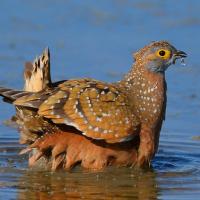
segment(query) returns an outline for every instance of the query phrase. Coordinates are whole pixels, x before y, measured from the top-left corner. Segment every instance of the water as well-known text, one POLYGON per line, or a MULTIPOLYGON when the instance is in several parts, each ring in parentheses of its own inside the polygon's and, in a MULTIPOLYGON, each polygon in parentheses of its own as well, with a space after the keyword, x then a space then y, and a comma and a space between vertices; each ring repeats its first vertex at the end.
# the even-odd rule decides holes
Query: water
POLYGON ((11 106, 0 101, 0 199, 82 199, 177 199, 199 199, 200 195, 200 137, 200 97, 199 92, 200 86, 199 49, 200 43, 197 36, 200 35, 200 18, 199 13, 200 5, 199 1, 161 1, 156 0, 152 1, 142 0, 132 1, 126 0, 100 1, 60 0, 56 1, 50 0, 31 1, 19 0, 12 1, 2 0, 0 10, 0 85, 18 88, 22 88, 23 83, 22 78, 23 62, 31 60, 47 46, 51 49, 52 70, 53 80, 57 80, 75 77, 90 77, 107 81, 115 81, 120 79, 125 72, 127 72, 132 62, 131 54, 135 51, 151 41, 163 39, 169 40, 178 48, 186 52, 189 56, 186 60, 187 67, 182 67, 180 62, 167 71, 168 93, 168 103, 166 120, 162 130, 159 151, 154 160, 152 170, 146 171, 137 171, 127 168, 109 168, 101 172, 90 172, 77 169, 72 172, 58 172, 40 171, 28 169, 26 157, 17 155, 21 148, 18 142, 18 134, 16 130, 3 124, 15 111, 11 106))

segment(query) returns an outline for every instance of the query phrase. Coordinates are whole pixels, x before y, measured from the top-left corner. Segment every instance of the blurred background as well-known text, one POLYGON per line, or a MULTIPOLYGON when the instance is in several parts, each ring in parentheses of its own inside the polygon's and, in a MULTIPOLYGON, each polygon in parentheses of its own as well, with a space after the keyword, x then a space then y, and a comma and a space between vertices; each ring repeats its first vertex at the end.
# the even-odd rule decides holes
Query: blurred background
POLYGON ((117 81, 129 70, 133 60, 131 54, 152 41, 161 40, 167 40, 179 49, 187 52, 186 67, 178 63, 174 66, 170 67, 166 74, 168 85, 168 100, 166 120, 162 130, 159 151, 153 162, 153 170, 146 172, 136 172, 131 169, 109 169, 103 172, 95 173, 82 172, 78 170, 72 174, 64 173, 39 172, 28 169, 26 159, 17 155, 21 147, 18 143, 18 134, 16 130, 5 125, 5 120, 10 118, 14 112, 13 107, 0 101, 0 199, 62 199, 66 198, 107 199, 190 199, 200 197, 200 177, 199 173, 200 157, 200 93, 200 61, 199 56, 200 42, 199 38, 200 32, 200 2, 183 0, 176 1, 170 0, 166 1, 152 0, 104 0, 100 1, 84 0, 37 0, 33 1, 21 0, 1 0, 0 5, 0 85, 18 88, 23 88, 23 69, 25 61, 31 61, 48 46, 51 52, 52 77, 54 81, 71 78, 84 77, 91 77, 105 81, 117 81))

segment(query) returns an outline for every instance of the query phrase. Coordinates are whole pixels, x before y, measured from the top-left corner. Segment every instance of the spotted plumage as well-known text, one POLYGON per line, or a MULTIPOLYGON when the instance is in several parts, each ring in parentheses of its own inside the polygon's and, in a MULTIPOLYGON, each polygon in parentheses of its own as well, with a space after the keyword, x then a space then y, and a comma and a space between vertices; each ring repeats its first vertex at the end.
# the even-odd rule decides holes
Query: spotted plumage
POLYGON ((21 106, 37 108, 39 115, 52 120, 54 123, 70 125, 73 126, 79 130, 86 136, 96 139, 104 139, 108 142, 119 142, 130 138, 130 135, 134 135, 136 133, 139 122, 136 116, 131 111, 131 105, 128 101, 127 94, 121 89, 114 84, 103 83, 99 81, 91 79, 81 79, 77 80, 69 80, 58 85, 58 86, 48 90, 37 93, 33 93, 17 99, 14 103, 17 106, 21 106))
MULTIPOLYGON (((138 154, 136 162, 139 166, 147 165, 153 157, 157 149, 159 141, 159 136, 162 124, 165 117, 166 101, 166 92, 165 71, 170 65, 175 63, 176 59, 186 57, 185 53, 178 50, 166 41, 154 42, 146 46, 134 54, 135 62, 127 75, 120 81, 116 83, 107 83, 91 79, 75 79, 58 82, 51 85, 50 76, 46 76, 46 86, 42 83, 39 90, 27 92, 9 90, 11 89, 0 88, 0 94, 11 101, 17 107, 35 111, 34 115, 49 125, 56 128, 62 126, 62 130, 68 131, 71 126, 81 134, 89 138, 96 140, 103 140, 107 143, 119 143, 131 140, 139 139, 139 145, 136 146, 138 154)), ((29 85, 33 85, 34 81, 31 81, 29 85)), ((33 144, 32 147, 38 146, 33 144)))

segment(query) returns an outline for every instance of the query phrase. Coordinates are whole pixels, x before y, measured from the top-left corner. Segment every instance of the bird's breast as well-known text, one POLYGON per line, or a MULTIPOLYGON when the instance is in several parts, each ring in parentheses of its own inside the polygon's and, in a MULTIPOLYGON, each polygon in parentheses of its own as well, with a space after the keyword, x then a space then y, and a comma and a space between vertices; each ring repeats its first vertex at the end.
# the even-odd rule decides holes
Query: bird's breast
POLYGON ((164 81, 151 81, 143 79, 134 82, 134 88, 131 92, 131 99, 133 107, 133 110, 135 114, 139 118, 142 123, 145 123, 152 124, 152 126, 155 126, 162 116, 166 100, 166 90, 164 85, 164 81))

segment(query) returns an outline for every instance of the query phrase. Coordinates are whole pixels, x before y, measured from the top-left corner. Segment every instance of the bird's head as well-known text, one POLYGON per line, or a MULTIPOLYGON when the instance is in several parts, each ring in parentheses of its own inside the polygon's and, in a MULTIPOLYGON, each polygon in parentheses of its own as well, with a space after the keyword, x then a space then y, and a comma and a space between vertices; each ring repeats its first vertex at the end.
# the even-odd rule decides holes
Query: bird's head
POLYGON ((159 73, 163 73, 171 64, 175 64, 176 59, 184 58, 188 55, 185 52, 178 50, 168 42, 166 41, 159 41, 157 42, 153 42, 141 49, 137 52, 134 55, 135 61, 141 64, 146 68, 152 72, 159 73))

